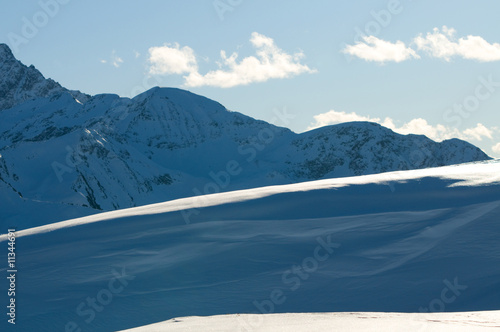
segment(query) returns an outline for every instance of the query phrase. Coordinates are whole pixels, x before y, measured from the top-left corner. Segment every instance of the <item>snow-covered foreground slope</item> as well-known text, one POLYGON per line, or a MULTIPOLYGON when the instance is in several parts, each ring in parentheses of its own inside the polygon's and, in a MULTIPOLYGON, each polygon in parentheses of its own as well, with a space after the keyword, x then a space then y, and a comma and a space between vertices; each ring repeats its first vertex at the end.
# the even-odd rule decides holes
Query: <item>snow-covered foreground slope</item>
MULTIPOLYGON (((498 310, 500 302, 500 161, 327 180, 253 189, 177 200, 153 205, 106 213, 21 231, 17 235, 17 259, 18 277, 16 299, 18 305, 16 330, 21 331, 109 331, 141 326, 177 317, 245 313, 323 312, 413 312, 498 310)), ((253 323, 248 316, 241 316, 241 332, 253 323)), ((2 304, 8 301, 6 292, 2 292, 2 304)), ((6 236, 0 238, 5 247, 6 236)))
POLYGON ((168 321, 128 330, 126 332, 157 332, 170 331, 174 332, 195 331, 209 331, 226 332, 243 331, 268 332, 282 331, 301 332, 344 331, 371 332, 375 331, 386 332, 431 332, 435 331, 466 332, 477 332, 497 331, 500 327, 500 311, 488 311, 486 312, 445 313, 418 314, 414 313, 358 313, 354 312, 346 313, 308 313, 257 315, 227 315, 204 317, 187 317, 172 319, 168 321), (244 320, 252 323, 247 323, 245 328, 244 320))

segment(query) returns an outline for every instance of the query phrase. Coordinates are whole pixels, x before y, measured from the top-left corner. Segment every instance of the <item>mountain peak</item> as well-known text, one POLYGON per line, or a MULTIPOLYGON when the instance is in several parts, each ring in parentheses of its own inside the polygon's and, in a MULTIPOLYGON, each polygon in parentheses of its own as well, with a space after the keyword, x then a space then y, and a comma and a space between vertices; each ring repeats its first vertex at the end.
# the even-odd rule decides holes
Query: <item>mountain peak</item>
POLYGON ((156 86, 134 97, 133 100, 138 101, 148 100, 153 104, 159 107, 163 107, 168 105, 164 102, 168 101, 170 104, 174 104, 184 109, 194 113, 198 113, 199 115, 218 111, 227 112, 226 108, 218 102, 183 89, 168 87, 160 87, 156 86))
POLYGON ((22 103, 28 100, 43 97, 47 97, 56 92, 60 92, 65 90, 56 82, 46 78, 33 66, 28 67, 16 59, 12 54, 7 45, 3 44, 0 47, 0 94, 2 98, 0 101, 0 110, 7 109, 22 103))
POLYGON ((8 45, 0 43, 0 96, 3 96, 0 100, 0 111, 6 109, 13 107, 31 99, 48 97, 56 93, 67 92, 77 99, 81 102, 84 102, 90 97, 78 91, 70 91, 64 88, 58 83, 50 79, 46 79, 33 65, 27 66, 20 61, 16 59, 8 45))
POLYGON ((172 87, 165 87, 155 86, 144 92, 136 96, 135 98, 149 98, 153 97, 166 98, 173 98, 180 97, 209 99, 203 96, 198 95, 189 91, 178 88, 172 87))
POLYGON ((11 50, 8 45, 4 44, 5 43, 0 43, 0 61, 2 62, 6 60, 15 60, 15 58, 11 50))

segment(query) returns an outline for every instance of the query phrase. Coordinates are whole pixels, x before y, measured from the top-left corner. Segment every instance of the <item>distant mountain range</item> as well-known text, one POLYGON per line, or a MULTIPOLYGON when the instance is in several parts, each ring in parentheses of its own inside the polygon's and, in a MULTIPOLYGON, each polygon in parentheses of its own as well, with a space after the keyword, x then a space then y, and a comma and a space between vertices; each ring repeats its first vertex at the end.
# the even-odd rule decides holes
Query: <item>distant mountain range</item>
POLYGON ((24 228, 91 214, 209 193, 330 178, 423 168, 492 159, 478 148, 462 140, 452 139, 437 143, 422 135, 400 135, 375 123, 355 122, 323 127, 302 134, 228 110, 219 103, 187 91, 171 88, 154 88, 131 99, 110 94, 90 95, 66 89, 52 79, 47 79, 33 66, 28 67, 17 61, 6 44, 0 44, 0 206, 3 226, 24 228))

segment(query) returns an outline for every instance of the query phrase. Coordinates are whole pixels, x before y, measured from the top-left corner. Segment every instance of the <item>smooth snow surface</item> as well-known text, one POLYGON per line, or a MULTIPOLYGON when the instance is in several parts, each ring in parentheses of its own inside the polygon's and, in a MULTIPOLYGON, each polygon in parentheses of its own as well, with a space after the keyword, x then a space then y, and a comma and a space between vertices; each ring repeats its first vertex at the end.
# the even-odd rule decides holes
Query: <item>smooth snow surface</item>
POLYGON ((227 315, 204 317, 186 317, 173 319, 163 322, 129 330, 125 332, 159 332, 168 331, 175 332, 208 331, 226 332, 243 331, 266 332, 286 331, 295 332, 347 331, 368 332, 378 331, 389 332, 431 332, 435 331, 466 332, 477 332, 497 331, 500 327, 500 311, 483 312, 413 314, 367 312, 363 313, 352 312, 348 313, 308 313, 286 314, 254 315, 227 315))
MULTIPOLYGON (((18 305, 16 331, 110 331, 128 329, 168 320, 175 317, 254 313, 325 312, 446 312, 499 310, 500 303, 500 162, 493 161, 456 166, 317 181, 290 185, 267 187, 184 199, 101 214, 21 231, 17 235, 17 264, 19 270, 16 297, 18 305)), ((299 316, 264 316, 271 330, 275 319, 304 325, 299 316)), ((407 320, 394 314, 394 324, 407 320)), ((2 292, 0 302, 8 301, 6 292, 2 292)), ((187 323, 196 325, 196 318, 186 318, 187 323)), ((6 236, 1 235, 0 244, 6 247, 6 236)), ((467 327, 464 322, 456 324, 457 329, 467 327)), ((469 321, 482 321, 481 315, 469 321)))
MULTIPOLYGON (((479 187, 486 185, 500 185, 500 159, 495 161, 481 162, 418 170, 390 172, 363 176, 330 179, 306 182, 296 184, 265 187, 189 198, 175 200, 164 203, 154 204, 104 213, 36 227, 18 232, 18 236, 34 234, 77 225, 130 216, 147 215, 179 211, 183 211, 190 217, 183 221, 190 224, 192 218, 196 217, 199 208, 248 201, 284 193, 301 193, 309 194, 309 191, 325 189, 330 190, 345 187, 351 187, 361 185, 374 185, 381 188, 383 193, 387 195, 387 188, 392 192, 392 196, 400 196, 395 187, 414 180, 420 186, 422 180, 428 181, 429 185, 441 187, 479 187)), ((338 206, 349 214, 356 213, 359 206, 338 206)), ((371 186, 367 186, 357 191, 361 194, 369 194, 366 190, 371 190, 371 186)), ((399 208, 387 202, 379 207, 399 209, 399 208)), ((356 197, 351 197, 352 204, 356 201, 356 197)), ((292 205, 287 201, 282 201, 286 205, 292 205)), ((6 238, 0 235, 0 240, 6 238)), ((307 211, 314 214, 316 211, 307 211)), ((448 197, 439 197, 445 199, 448 197)))

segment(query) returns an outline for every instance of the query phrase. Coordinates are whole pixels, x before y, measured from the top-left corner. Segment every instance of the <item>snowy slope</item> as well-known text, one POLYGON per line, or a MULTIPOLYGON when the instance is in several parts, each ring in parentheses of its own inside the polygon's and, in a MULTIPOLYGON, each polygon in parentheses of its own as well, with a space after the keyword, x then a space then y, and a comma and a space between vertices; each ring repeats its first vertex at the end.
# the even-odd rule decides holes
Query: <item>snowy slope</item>
MULTIPOLYGON (((423 136, 397 134, 375 123, 357 122, 325 127, 302 134, 231 111, 215 101, 178 89, 154 88, 131 99, 108 94, 89 96, 73 91, 69 91, 50 79, 45 79, 39 71, 16 60, 6 45, 0 43, 0 197, 8 197, 12 204, 0 200, 0 207, 5 217, 0 220, 0 228, 15 227, 22 229, 76 217, 203 194, 322 179, 455 164, 490 159, 481 150, 464 141, 450 140, 438 143, 423 136), (36 213, 41 209, 49 213, 36 213)), ((288 114, 276 115, 276 123, 285 125, 288 114)))
POLYGON ((375 331, 386 332, 398 332, 402 331, 413 332, 476 332, 499 331, 500 311, 487 311, 483 312, 413 314, 391 313, 310 313, 288 314, 252 315, 230 315, 203 317, 185 317, 173 319, 164 322, 127 330, 129 332, 158 332, 169 331, 173 332, 196 331, 211 331, 224 332, 243 331, 266 332, 284 331, 301 332, 342 331, 371 332, 375 331))
MULTIPOLYGON (((56 331, 77 326, 83 331, 105 331, 131 328, 163 321, 176 317, 247 313, 322 312, 412 312, 498 310, 500 301, 500 223, 500 161, 334 179, 252 189, 176 200, 158 204, 105 213, 17 232, 17 254, 20 273, 17 300, 21 304, 16 329, 20 331, 56 331)), ((3 293, 1 302, 8 301, 3 293)), ((0 239, 5 244, 4 234, 0 239)))

